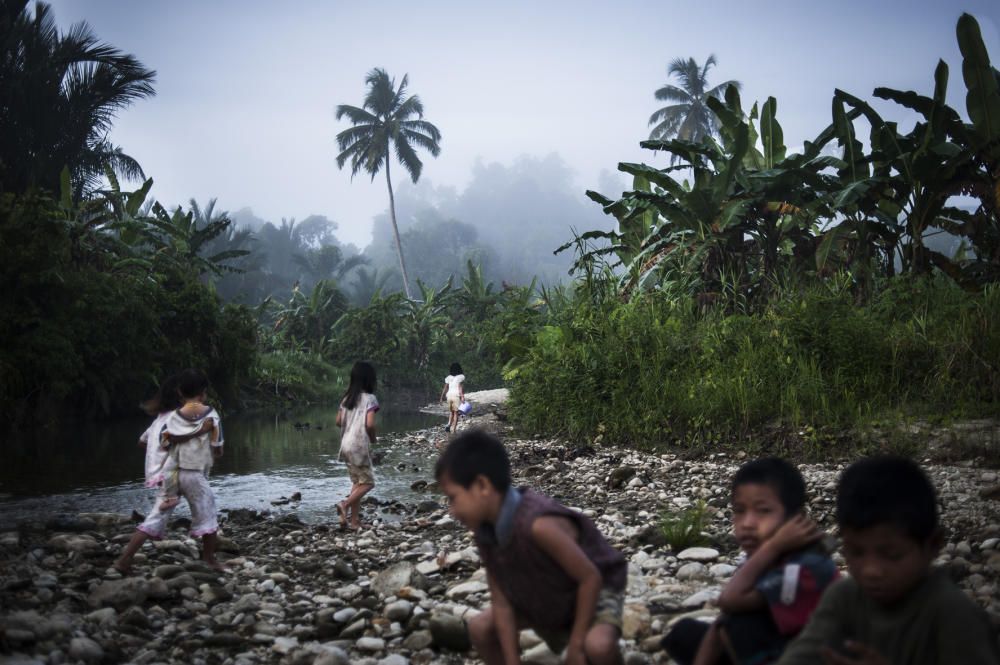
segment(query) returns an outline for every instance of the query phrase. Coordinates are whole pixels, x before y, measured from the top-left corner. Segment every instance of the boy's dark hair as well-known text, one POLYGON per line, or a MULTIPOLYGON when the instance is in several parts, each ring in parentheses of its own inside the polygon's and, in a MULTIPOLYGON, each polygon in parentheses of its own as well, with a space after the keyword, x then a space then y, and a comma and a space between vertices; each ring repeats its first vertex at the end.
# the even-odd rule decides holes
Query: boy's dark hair
POLYGON ((205 373, 199 369, 185 369, 177 375, 177 390, 181 397, 189 399, 195 398, 207 392, 209 385, 209 381, 205 373))
POLYGON ((757 484, 771 486, 776 492, 788 518, 801 511, 805 505, 806 493, 805 483, 801 474, 796 467, 784 459, 776 457, 766 457, 747 462, 738 469, 732 480, 731 492, 735 492, 737 487, 748 484, 757 484))
POLYGON ((449 371, 450 375, 456 376, 462 374, 463 372, 461 365, 456 362, 451 364, 449 371))
POLYGON ((511 484, 510 460, 502 443, 498 438, 484 431, 476 429, 465 432, 452 441, 438 459, 435 469, 435 479, 440 480, 446 473, 450 480, 465 488, 470 487, 478 475, 484 475, 498 492, 506 492, 511 484))
POLYGON ((848 467, 841 477, 838 488, 836 506, 836 520, 841 528, 863 529, 882 524, 889 524, 902 528, 908 536, 921 543, 925 542, 934 535, 938 526, 936 494, 933 485, 920 466, 911 460, 895 456, 879 456, 861 460, 848 467))
POLYGON ((362 393, 374 394, 377 386, 377 380, 374 367, 370 363, 363 361, 358 361, 353 365, 350 375, 350 383, 343 399, 343 406, 349 410, 355 408, 359 398, 362 393))

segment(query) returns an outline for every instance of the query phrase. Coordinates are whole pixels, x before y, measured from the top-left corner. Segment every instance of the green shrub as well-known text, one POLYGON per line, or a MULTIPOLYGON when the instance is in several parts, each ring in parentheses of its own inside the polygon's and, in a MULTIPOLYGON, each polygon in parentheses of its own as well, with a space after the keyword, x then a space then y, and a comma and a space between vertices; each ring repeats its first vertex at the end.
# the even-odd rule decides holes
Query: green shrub
POLYGON ((700 500, 692 506, 683 509, 663 512, 660 517, 660 529, 668 545, 677 552, 690 547, 704 546, 710 543, 704 532, 708 525, 710 517, 704 500, 700 500))

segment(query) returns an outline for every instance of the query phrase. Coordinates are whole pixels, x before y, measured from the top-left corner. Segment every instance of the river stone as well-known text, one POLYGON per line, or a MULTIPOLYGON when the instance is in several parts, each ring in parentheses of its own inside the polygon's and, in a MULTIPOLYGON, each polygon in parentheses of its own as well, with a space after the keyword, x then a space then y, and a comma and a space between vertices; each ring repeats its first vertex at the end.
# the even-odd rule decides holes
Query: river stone
POLYGON ((49 547, 59 551, 68 552, 84 553, 102 549, 97 540, 92 536, 84 534, 58 534, 49 539, 48 544, 49 547))
POLYGON ((435 640, 429 630, 419 630, 410 634, 403 642, 403 647, 414 652, 430 647, 435 640))
POLYGON ((72 660, 81 660, 87 663, 99 663, 104 657, 104 652, 101 646, 95 641, 85 637, 78 637, 71 640, 69 648, 69 655, 72 660))
POLYGON ((12 645, 15 646, 32 643, 36 641, 36 635, 32 632, 33 631, 15 628, 7 628, 4 632, 4 639, 12 645))
POLYGON ((102 529, 107 528, 116 527, 127 524, 131 521, 130 516, 118 513, 100 512, 94 512, 92 513, 80 513, 77 517, 82 520, 88 520, 96 523, 97 527, 102 529))
POLYGON ((147 585, 145 580, 141 578, 127 578, 119 580, 104 581, 92 591, 88 599, 88 604, 92 607, 97 608, 109 606, 122 610, 132 605, 141 605, 147 597, 147 585))
POLYGON ((385 616, 391 621, 397 621, 401 622, 408 619, 413 609, 413 604, 406 600, 399 600, 389 604, 385 607, 385 616))
POLYGON ((632 640, 642 636, 648 633, 651 621, 651 615, 645 603, 628 603, 623 607, 622 622, 622 637, 627 640, 632 640))
POLYGON ((703 590, 692 595, 683 600, 681 604, 683 608, 696 608, 704 606, 707 603, 716 601, 721 591, 717 587, 703 590))
POLYGON ((459 584, 445 592, 447 597, 457 599, 461 599, 476 593, 481 593, 489 589, 488 585, 482 582, 473 580, 459 584))
POLYGON ((403 587, 410 586, 421 588, 425 586, 417 579, 422 577, 411 562, 405 561, 394 564, 381 572, 372 580, 371 588, 378 594, 383 597, 394 595, 403 587))
POLYGON ((703 563, 693 561, 683 565, 677 570, 676 577, 679 580, 693 580, 704 576, 708 569, 703 563))
POLYGON ((103 627, 112 627, 117 624, 117 611, 112 607, 106 607, 101 609, 95 610, 85 615, 85 620, 96 623, 103 627))
POLYGON ((209 635, 205 640, 205 645, 211 647, 221 647, 225 648, 242 646, 247 641, 242 637, 236 634, 227 632, 219 632, 209 635))
POLYGON ((323 652, 318 655, 311 665, 351 665, 351 661, 347 653, 338 647, 323 645, 323 652))
POLYGON ((354 607, 345 607, 333 613, 332 617, 335 622, 340 623, 346 623, 355 617, 359 613, 354 607))
POLYGON ((234 612, 241 613, 246 613, 255 612, 260 609, 261 603, 261 597, 256 593, 248 593, 243 595, 233 604, 232 609, 234 612))
POLYGON ((409 665, 409 659, 399 654, 391 654, 378 661, 377 665, 409 665))
POLYGON ((337 559, 333 565, 333 574, 336 579, 353 580, 359 576, 350 565, 342 560, 337 559))
POLYGON ((466 652, 472 647, 465 622, 457 617, 449 614, 433 613, 430 619, 429 626, 434 642, 437 646, 459 652, 466 652))
POLYGON ((361 636, 367 627, 367 619, 363 618, 355 621, 346 627, 341 631, 340 636, 343 639, 352 639, 361 636))
POLYGON ((182 566, 174 564, 164 564, 156 567, 153 572, 154 576, 163 579, 170 579, 185 572, 185 568, 182 566))
POLYGON ((299 645, 298 639, 294 637, 275 637, 272 649, 275 652, 281 654, 288 654, 299 645))
POLYGON ((90 531, 97 529, 97 524, 94 520, 79 516, 60 515, 48 520, 45 524, 46 529, 51 531, 75 533, 90 531))
POLYGON ((382 638, 366 637, 360 637, 355 643, 355 648, 361 651, 375 652, 382 651, 385 647, 385 642, 382 638))
POLYGON ((704 547, 691 547, 680 552, 677 556, 679 560, 703 562, 713 561, 719 557, 719 552, 715 549, 704 547))
POLYGON ((718 563, 711 566, 709 570, 710 575, 717 578, 723 578, 728 577, 734 574, 736 567, 732 565, 724 563, 718 563))
POLYGON ((20 536, 18 532, 10 531, 0 533, 0 547, 13 549, 19 547, 20 543, 20 536))
POLYGON ((440 571, 440 567, 436 560, 431 560, 427 561, 423 561, 415 565, 418 572, 424 575, 430 575, 440 571))

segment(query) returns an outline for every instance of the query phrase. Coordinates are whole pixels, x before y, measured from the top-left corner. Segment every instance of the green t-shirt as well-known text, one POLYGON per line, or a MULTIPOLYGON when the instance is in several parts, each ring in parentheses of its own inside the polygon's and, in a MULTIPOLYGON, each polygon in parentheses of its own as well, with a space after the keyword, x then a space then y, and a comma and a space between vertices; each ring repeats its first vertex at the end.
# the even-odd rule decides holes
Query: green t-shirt
POLYGON ((868 598, 853 579, 847 578, 829 587, 809 622, 800 635, 788 646, 777 665, 816 665, 821 662, 820 651, 823 646, 840 646, 846 640, 856 641, 875 649, 893 665, 1000 665, 1000 653, 995 635, 986 613, 950 581, 943 570, 936 569, 897 606, 886 609, 868 598))

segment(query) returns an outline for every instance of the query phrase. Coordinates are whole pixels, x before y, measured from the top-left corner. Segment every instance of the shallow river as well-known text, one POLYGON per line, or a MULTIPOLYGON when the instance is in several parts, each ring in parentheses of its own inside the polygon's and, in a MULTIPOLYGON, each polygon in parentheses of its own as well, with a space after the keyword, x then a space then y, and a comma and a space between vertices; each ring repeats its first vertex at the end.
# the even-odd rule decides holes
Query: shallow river
MULTIPOLYGON (((40 434, 21 441, 6 441, 0 471, 0 528, 26 518, 45 519, 53 515, 86 512, 146 512, 151 505, 152 492, 143 486, 144 447, 138 446, 138 437, 150 423, 146 419, 83 426, 58 435, 40 434)), ((340 432, 335 426, 335 407, 317 407, 279 417, 237 416, 223 420, 226 440, 224 457, 216 462, 210 479, 220 509, 245 508, 294 511, 307 522, 336 521, 335 505, 351 487, 345 466, 336 459, 340 432), (302 502, 274 508, 270 502, 301 491, 302 502), (309 428, 295 427, 295 423, 309 423, 309 428)), ((375 448, 387 454, 375 470, 377 486, 371 495, 379 499, 414 499, 410 486, 415 479, 430 477, 433 462, 424 451, 411 450, 383 435, 443 426, 447 419, 418 412, 414 407, 383 406, 378 417, 379 445, 375 448)), ((175 515, 189 515, 183 501, 175 515)))

